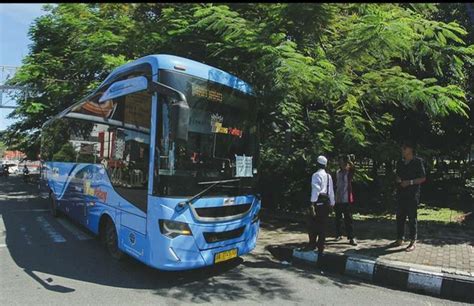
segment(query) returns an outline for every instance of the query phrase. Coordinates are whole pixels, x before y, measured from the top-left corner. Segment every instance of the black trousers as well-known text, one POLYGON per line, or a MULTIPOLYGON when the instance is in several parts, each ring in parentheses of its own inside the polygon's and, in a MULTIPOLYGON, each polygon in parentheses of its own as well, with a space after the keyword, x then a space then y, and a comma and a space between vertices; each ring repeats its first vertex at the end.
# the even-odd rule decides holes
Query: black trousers
POLYGON ((353 224, 352 211, 351 204, 347 203, 336 203, 335 206, 335 212, 336 236, 341 236, 341 223, 343 215, 344 217, 344 223, 347 236, 348 239, 354 239, 353 224))
POLYGON ((397 222, 397 239, 404 239, 405 233, 405 227, 406 219, 408 216, 409 230, 409 240, 417 240, 417 211, 419 200, 415 197, 404 197, 398 199, 398 206, 396 218, 397 222))
POLYGON ((325 242, 327 229, 329 212, 330 209, 328 203, 323 205, 316 205, 316 216, 312 216, 308 215, 307 217, 307 221, 309 240, 309 247, 314 248, 317 246, 319 254, 322 254, 324 250, 324 246, 325 242))

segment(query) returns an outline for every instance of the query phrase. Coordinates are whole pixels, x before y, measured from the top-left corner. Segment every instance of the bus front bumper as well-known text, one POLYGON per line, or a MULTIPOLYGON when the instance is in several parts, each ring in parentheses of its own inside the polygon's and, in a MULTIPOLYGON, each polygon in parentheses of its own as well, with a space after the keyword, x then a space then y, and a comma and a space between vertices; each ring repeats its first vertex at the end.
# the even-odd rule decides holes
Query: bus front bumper
POLYGON ((215 260, 216 254, 236 249, 236 257, 242 256, 250 252, 255 248, 259 230, 259 221, 252 224, 249 229, 245 234, 245 240, 239 242, 233 243, 218 247, 205 250, 199 250, 195 243, 193 237, 185 237, 188 241, 192 239, 193 243, 188 244, 180 242, 175 244, 171 239, 167 245, 162 248, 159 260, 155 263, 150 263, 150 265, 158 269, 172 271, 194 269, 202 267, 209 266, 216 264, 215 260))

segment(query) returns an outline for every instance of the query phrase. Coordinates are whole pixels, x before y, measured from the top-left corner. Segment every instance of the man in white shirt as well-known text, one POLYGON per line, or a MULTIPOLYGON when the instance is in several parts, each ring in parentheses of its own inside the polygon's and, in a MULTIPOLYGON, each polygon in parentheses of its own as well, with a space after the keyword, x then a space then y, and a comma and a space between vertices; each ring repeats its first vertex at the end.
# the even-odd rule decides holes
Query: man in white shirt
POLYGON ((319 156, 317 159, 317 171, 312 175, 311 186, 312 187, 311 194, 311 203, 308 212, 308 216, 307 220, 308 224, 308 228, 309 242, 306 248, 308 250, 314 250, 317 246, 319 255, 323 254, 326 235, 328 219, 330 208, 335 205, 335 201, 332 177, 325 171, 327 164, 327 159, 323 156, 319 156))

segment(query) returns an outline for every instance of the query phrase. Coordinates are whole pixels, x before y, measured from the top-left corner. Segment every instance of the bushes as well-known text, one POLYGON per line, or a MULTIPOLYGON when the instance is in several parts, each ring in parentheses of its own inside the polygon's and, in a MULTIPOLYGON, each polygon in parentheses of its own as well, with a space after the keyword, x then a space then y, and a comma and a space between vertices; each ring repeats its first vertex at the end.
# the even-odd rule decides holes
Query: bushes
MULTIPOLYGON (((260 187, 263 197, 263 205, 268 209, 277 209, 287 211, 301 211, 309 201, 311 186, 310 188, 311 175, 315 170, 297 163, 288 165, 287 171, 268 166, 261 170, 260 187)), ((392 166, 393 162, 387 162, 382 166, 373 169, 373 163, 368 166, 360 163, 356 164, 357 170, 353 185, 356 207, 373 212, 393 212, 396 206, 396 193, 395 174, 392 166)), ((426 166, 426 172, 428 180, 421 188, 421 201, 431 206, 458 208, 468 211, 473 209, 474 185, 474 175, 468 179, 443 177, 434 175, 435 170, 430 166, 426 166)), ((332 161, 327 170, 334 178, 338 167, 332 161)), ((450 167, 441 169, 443 173, 450 173, 450 167)), ((465 171, 467 176, 473 170, 468 167, 465 171)))

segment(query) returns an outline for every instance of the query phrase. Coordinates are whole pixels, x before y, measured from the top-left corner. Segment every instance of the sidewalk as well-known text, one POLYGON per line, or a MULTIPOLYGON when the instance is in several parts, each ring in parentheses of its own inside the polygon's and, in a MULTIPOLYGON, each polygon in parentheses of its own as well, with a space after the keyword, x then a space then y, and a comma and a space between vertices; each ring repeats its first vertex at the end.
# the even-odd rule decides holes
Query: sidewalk
MULTIPOLYGON (((474 300, 474 228, 465 226, 439 224, 421 221, 418 225, 419 237, 416 249, 412 252, 404 251, 409 242, 398 248, 388 246, 394 239, 396 226, 393 220, 374 220, 354 221, 355 232, 359 246, 350 246, 346 238, 335 242, 335 231, 334 218, 330 219, 325 252, 327 256, 320 263, 322 269, 352 275, 385 285, 425 292, 450 298, 474 300)), ((308 240, 302 215, 283 213, 270 213, 262 211, 263 227, 271 231, 266 237, 267 243, 271 244, 270 248, 286 249, 286 254, 291 254, 296 261, 304 261, 314 264, 318 261, 315 252, 302 252, 297 249, 304 246, 308 240)))

